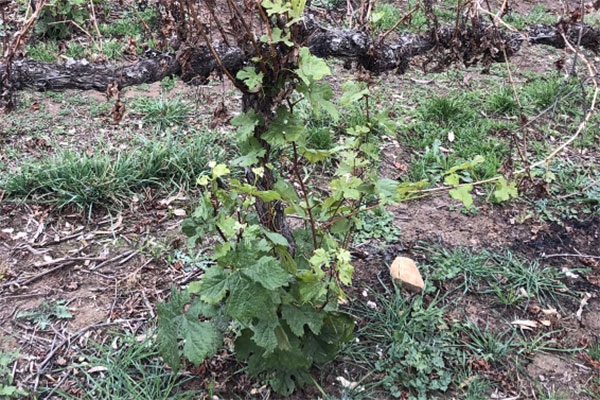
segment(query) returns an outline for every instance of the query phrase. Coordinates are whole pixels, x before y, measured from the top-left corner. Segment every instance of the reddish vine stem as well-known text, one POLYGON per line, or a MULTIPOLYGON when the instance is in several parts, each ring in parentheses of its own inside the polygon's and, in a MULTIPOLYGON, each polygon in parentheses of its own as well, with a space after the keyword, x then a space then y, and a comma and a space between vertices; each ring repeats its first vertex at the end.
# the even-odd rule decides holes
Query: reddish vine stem
POLYGON ((229 71, 224 65, 218 53, 215 49, 206 33, 203 28, 201 22, 200 22, 191 2, 191 0, 187 0, 188 9, 196 26, 216 61, 220 68, 230 80, 234 85, 235 87, 244 93, 249 93, 237 80, 229 71))
POLYGON ((253 33, 247 24, 241 13, 241 11, 237 5, 233 0, 227 0, 229 5, 235 13, 241 23, 246 31, 255 50, 259 59, 259 64, 265 76, 268 76, 268 72, 264 63, 264 59, 257 42, 256 41, 253 33))
POLYGON ((297 147, 295 142, 293 142, 294 162, 294 171, 300 185, 306 205, 307 210, 312 234, 313 244, 315 251, 318 247, 317 242, 317 235, 316 231, 315 222, 312 213, 312 208, 309 201, 308 196, 308 192, 299 172, 298 165, 298 158, 297 147))
POLYGON ((223 39, 224 43, 228 46, 230 46, 229 42, 228 41, 224 30, 221 24, 219 19, 217 17, 214 10, 214 3, 211 2, 213 1, 205 1, 206 5, 210 13, 212 18, 215 22, 218 29, 223 39))
POLYGON ((321 229, 326 229, 336 223, 340 221, 360 213, 376 209, 380 206, 379 203, 376 204, 363 209, 357 209, 347 214, 341 216, 330 221, 326 223, 321 226, 321 229))

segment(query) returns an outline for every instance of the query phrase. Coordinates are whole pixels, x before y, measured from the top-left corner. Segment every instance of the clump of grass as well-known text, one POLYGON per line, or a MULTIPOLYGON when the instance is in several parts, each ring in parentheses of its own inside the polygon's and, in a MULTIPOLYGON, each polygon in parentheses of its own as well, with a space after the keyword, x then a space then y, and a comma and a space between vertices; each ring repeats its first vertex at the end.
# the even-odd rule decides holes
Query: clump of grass
POLYGON ((536 78, 525 87, 525 92, 530 103, 538 110, 542 110, 553 105, 557 101, 557 109, 563 112, 570 113, 574 111, 573 107, 577 102, 582 100, 581 92, 577 90, 578 84, 576 79, 568 79, 566 82, 563 77, 556 73, 552 73, 536 78), (568 93, 572 93, 568 97, 564 98, 568 93))
POLYGON ((131 399, 180 400, 196 398, 199 394, 195 391, 181 388, 190 378, 180 378, 175 372, 166 370, 158 352, 157 346, 152 340, 150 334, 141 342, 129 334, 118 334, 114 341, 106 341, 116 346, 95 344, 76 357, 85 361, 69 366, 81 372, 79 384, 79 393, 76 397, 59 389, 58 394, 67 399, 106 399, 127 400, 131 399), (87 372, 96 367, 102 367, 102 371, 94 373, 87 372))
POLYGON ((56 41, 47 41, 45 42, 39 41, 34 44, 25 46, 29 57, 32 59, 44 62, 56 62, 58 57, 59 52, 58 45, 56 41))
POLYGON ((431 266, 424 269, 435 268, 432 273, 432 280, 448 280, 456 278, 460 282, 456 290, 472 291, 482 293, 496 294, 504 304, 506 299, 512 300, 510 305, 528 301, 534 298, 544 305, 550 305, 551 301, 560 306, 557 296, 568 296, 573 295, 561 280, 565 277, 559 269, 552 267, 543 267, 537 260, 531 261, 518 256, 507 250, 501 253, 493 253, 486 250, 476 253, 469 249, 459 248, 449 250, 437 248, 426 248, 431 266))
POLYGON ((490 111, 501 115, 514 116, 519 114, 519 105, 515 99, 513 91, 510 87, 502 87, 502 88, 490 94, 486 102, 486 108, 490 111))
POLYGON ((419 108, 420 114, 423 120, 430 121, 445 125, 464 123, 474 117, 474 113, 465 101, 457 97, 451 97, 447 96, 441 97, 436 96, 428 99, 423 102, 419 108))
POLYGON ((591 344, 588 348, 588 354, 592 360, 600 362, 600 341, 596 341, 595 343, 591 344))
POLYGON ((65 152, 42 162, 24 164, 19 171, 13 174, 0 184, 3 189, 10 198, 19 198, 53 204, 60 208, 72 205, 81 208, 86 208, 91 212, 94 207, 123 207, 135 193, 148 186, 166 189, 170 187, 189 184, 208 169, 207 163, 211 160, 222 160, 225 152, 214 144, 218 138, 213 134, 205 134, 192 141, 186 142, 168 139, 164 142, 148 142, 136 150, 121 154, 114 158, 107 155, 99 155, 89 156, 65 152))
POLYGON ((511 13, 503 17, 504 21, 518 30, 522 30, 531 25, 544 23, 545 24, 551 24, 556 23, 556 17, 549 13, 546 6, 542 4, 538 4, 533 7, 529 13, 525 14, 515 13, 511 13))
POLYGON ((142 115, 142 121, 146 124, 151 125, 155 125, 156 129, 160 131, 170 127, 184 125, 189 117, 192 110, 191 106, 182 101, 181 97, 170 99, 163 96, 159 98, 139 97, 134 103, 134 109, 142 115))
POLYGON ((124 44, 120 41, 115 39, 111 39, 103 43, 102 53, 110 60, 117 60, 121 59, 124 53, 124 44))
POLYGON ((78 59, 82 59, 86 57, 87 53, 87 51, 85 47, 80 43, 75 41, 71 41, 68 45, 66 52, 66 56, 77 60, 78 59))

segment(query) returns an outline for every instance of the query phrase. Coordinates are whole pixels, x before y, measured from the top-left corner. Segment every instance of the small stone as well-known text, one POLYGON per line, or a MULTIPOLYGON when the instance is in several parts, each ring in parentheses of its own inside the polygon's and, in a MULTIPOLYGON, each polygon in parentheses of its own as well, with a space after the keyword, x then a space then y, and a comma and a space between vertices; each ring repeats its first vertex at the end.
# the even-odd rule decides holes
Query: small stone
POLYGON ((390 268, 390 273, 392 277, 396 282, 401 284, 403 287, 409 291, 417 293, 422 291, 424 287, 424 282, 421 275, 412 259, 404 257, 397 257, 393 262, 390 268))

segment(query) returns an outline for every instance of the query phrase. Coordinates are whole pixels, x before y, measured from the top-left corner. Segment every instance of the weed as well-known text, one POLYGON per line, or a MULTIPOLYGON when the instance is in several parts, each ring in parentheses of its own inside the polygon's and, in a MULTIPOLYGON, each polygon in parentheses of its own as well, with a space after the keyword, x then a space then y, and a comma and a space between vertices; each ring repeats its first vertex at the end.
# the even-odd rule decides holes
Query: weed
POLYGON ((28 393, 22 388, 14 385, 14 379, 13 372, 9 366, 14 362, 16 362, 19 352, 18 350, 8 353, 0 351, 0 398, 4 399, 17 398, 24 398, 28 396, 28 393))
POLYGON ((600 341, 595 342, 589 346, 587 351, 589 356, 592 360, 600 362, 600 341))
POLYGON ((504 21, 508 24, 519 30, 522 30, 526 28, 530 25, 541 24, 551 24, 556 23, 556 18, 549 14, 546 6, 542 4, 538 4, 533 7, 530 12, 526 14, 514 13, 510 13, 504 16, 504 21))
POLYGON ((513 351, 517 348, 517 344, 514 340, 517 332, 512 328, 507 331, 501 330, 494 332, 488 327, 482 330, 468 318, 466 324, 461 329, 468 339, 464 341, 463 345, 473 353, 480 359, 487 362, 503 363, 513 351))
POLYGON ((426 306, 421 296, 408 300, 398 293, 389 292, 388 296, 376 295, 377 311, 360 302, 352 312, 366 322, 356 335, 358 340, 348 345, 343 351, 345 356, 383 376, 379 383, 390 396, 397 397, 407 395, 406 391, 420 399, 428 398, 430 392, 445 392, 451 384, 453 367, 450 360, 457 359, 456 349, 452 344, 456 340, 443 317, 446 309, 435 300, 426 306))
POLYGON ((311 130, 308 132, 307 143, 309 146, 315 149, 326 150, 333 148, 333 142, 332 135, 330 129, 326 128, 317 128, 311 130))
MULTIPOLYGON (((79 0, 51 0, 48 7, 42 9, 34 27, 35 33, 54 39, 64 39, 72 33, 74 25, 69 22, 72 21, 78 26, 83 27, 86 21, 89 21, 90 17, 86 2, 79 0)), ((94 3, 100 4, 105 0, 93 0, 94 3)))
POLYGON ((552 301, 559 303, 556 296, 571 296, 570 292, 561 280, 564 276, 562 272, 556 268, 550 267, 543 268, 538 261, 531 261, 517 256, 508 250, 498 254, 487 251, 477 253, 465 248, 457 248, 450 250, 432 247, 422 247, 428 255, 431 266, 426 266, 427 270, 431 268, 436 268, 429 279, 444 281, 460 277, 457 289, 463 289, 465 293, 471 291, 496 294, 502 303, 517 304, 519 298, 529 300, 534 297, 541 303, 547 305, 552 301))
MULTIPOLYGON (((145 32, 144 25, 140 22, 136 12, 126 12, 126 17, 113 20, 109 23, 101 23, 99 29, 102 35, 115 38, 125 38, 129 37, 140 38, 145 32)), ((157 13, 152 7, 148 7, 143 10, 139 10, 138 13, 142 20, 150 27, 155 26, 157 21, 157 13)), ((132 3, 131 7, 136 7, 136 3, 132 3)))
POLYGON ((113 39, 103 43, 102 52, 108 59, 113 60, 119 60, 123 55, 124 49, 124 45, 121 41, 113 39))
POLYGON ((492 93, 488 98, 486 102, 486 108, 490 111, 501 115, 514 116, 519 114, 519 106, 516 100, 515 100, 513 91, 511 87, 503 87, 498 90, 492 93))
POLYGON ((465 101, 457 97, 451 97, 446 96, 442 97, 433 97, 426 100, 422 103, 418 110, 421 116, 424 121, 432 121, 442 125, 454 125, 466 122, 474 117, 474 113, 471 107, 466 104, 465 101))
POLYGON ((69 311, 64 301, 57 301, 53 304, 50 304, 44 301, 37 307, 29 311, 22 311, 17 314, 17 318, 23 318, 27 319, 43 330, 49 325, 51 324, 51 319, 68 319, 72 318, 72 314, 69 311))
POLYGON ((164 188, 180 185, 189 185, 205 171, 210 160, 221 160, 224 156, 224 151, 213 144, 217 138, 212 134, 202 134, 192 141, 185 141, 168 138, 163 142, 147 142, 136 150, 120 155, 116 159, 101 154, 90 157, 67 152, 61 153, 55 157, 35 164, 24 164, 19 171, 8 176, 6 181, 0 182, 1 186, 11 198, 28 198, 38 202, 45 202, 53 204, 60 208, 73 205, 79 208, 86 208, 91 212, 93 207, 122 207, 130 200, 132 195, 143 188, 149 186, 164 188))
POLYGON ((87 53, 87 49, 80 43, 75 41, 71 41, 68 45, 66 52, 66 56, 77 60, 78 59, 82 59, 86 57, 87 53))
POLYGON ((159 356, 156 345, 149 334, 141 341, 129 334, 118 334, 113 342, 114 345, 103 345, 97 344, 83 354, 78 355, 78 359, 85 359, 83 363, 70 366, 83 374, 84 381, 80 383, 81 395, 74 397, 59 390, 60 395, 67 399, 121 399, 125 400, 162 399, 179 400, 195 398, 199 394, 192 390, 185 390, 181 388, 190 378, 178 379, 175 373, 165 370, 163 362, 159 356), (90 371, 97 367, 101 367, 101 371, 94 373, 90 371))
POLYGON ((570 77, 566 82, 559 74, 554 73, 536 78, 525 87, 525 92, 531 104, 538 110, 542 110, 551 106, 557 101, 557 111, 568 113, 572 113, 574 109, 572 106, 577 101, 582 101, 581 93, 576 90, 578 84, 576 79, 570 77), (560 97, 564 96, 568 93, 572 93, 567 99, 560 97))
POLYGON ((44 62, 56 62, 59 52, 58 45, 55 41, 51 41, 43 42, 39 41, 34 44, 25 46, 29 57, 32 59, 44 62))
POLYGON ((142 121, 146 124, 155 125, 158 132, 167 128, 175 126, 180 126, 185 124, 192 110, 191 106, 184 103, 180 97, 172 99, 163 96, 159 98, 140 97, 135 100, 134 106, 135 110, 142 114, 142 121))
POLYGON ((354 243, 361 243, 371 239, 383 239, 388 242, 392 242, 398 239, 400 235, 400 228, 394 225, 394 215, 383 208, 377 208, 377 209, 360 214, 357 218, 354 239, 354 243))

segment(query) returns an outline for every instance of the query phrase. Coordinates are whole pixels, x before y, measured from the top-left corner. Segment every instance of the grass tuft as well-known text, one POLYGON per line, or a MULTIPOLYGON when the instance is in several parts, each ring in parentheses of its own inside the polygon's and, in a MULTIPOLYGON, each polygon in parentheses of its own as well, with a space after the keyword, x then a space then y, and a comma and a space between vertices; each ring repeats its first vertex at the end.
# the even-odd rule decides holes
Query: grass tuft
POLYGON ((101 345, 97 344, 79 355, 79 359, 86 359, 81 363, 69 366, 82 375, 76 395, 59 390, 58 394, 64 399, 133 400, 151 399, 156 400, 177 400, 192 399, 199 395, 196 391, 182 389, 182 385, 191 378, 179 379, 177 374, 165 369, 155 344, 148 337, 141 342, 131 335, 119 334, 113 342, 115 346, 109 344, 101 345), (89 372, 96 367, 99 372, 89 372))
POLYGON ((169 187, 189 184, 208 169, 207 163, 212 160, 223 160, 224 151, 213 144, 217 139, 214 134, 205 134, 192 141, 184 142, 174 139, 168 139, 164 142, 148 142, 136 150, 118 155, 116 159, 106 155, 89 156, 66 152, 60 154, 48 160, 31 164, 24 164, 19 172, 10 176, 0 185, 9 197, 53 204, 60 208, 73 205, 79 208, 86 208, 91 212, 92 208, 100 206, 104 208, 123 207, 134 194, 149 186, 165 189, 169 187))
POLYGON ((163 96, 159 98, 142 97, 137 98, 134 104, 134 109, 142 115, 142 121, 146 124, 155 126, 158 131, 175 126, 180 126, 185 125, 192 110, 191 106, 184 103, 180 96, 174 99, 170 99, 163 96))

